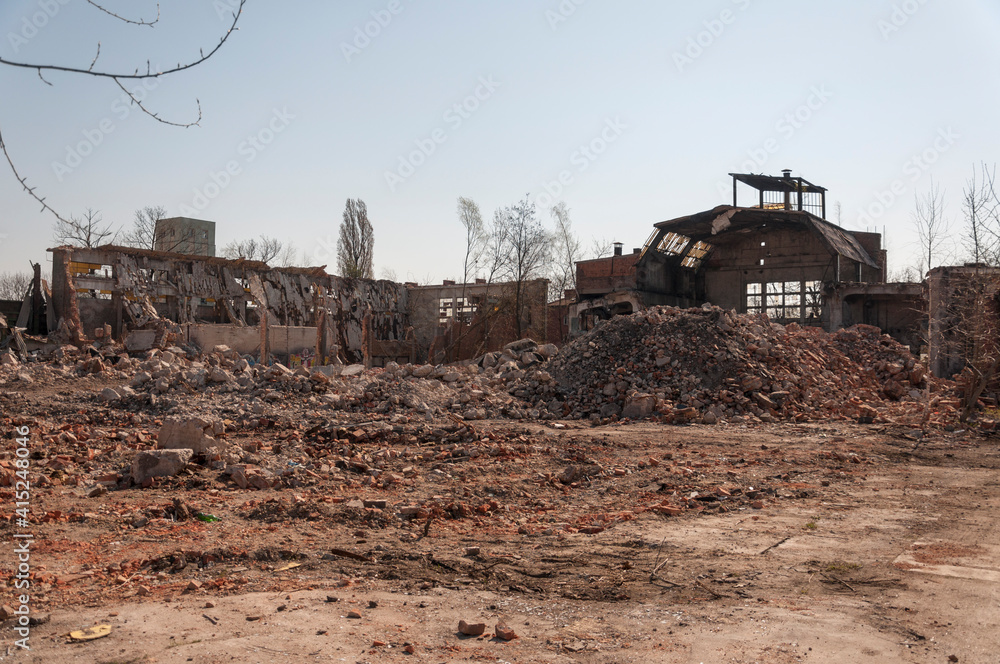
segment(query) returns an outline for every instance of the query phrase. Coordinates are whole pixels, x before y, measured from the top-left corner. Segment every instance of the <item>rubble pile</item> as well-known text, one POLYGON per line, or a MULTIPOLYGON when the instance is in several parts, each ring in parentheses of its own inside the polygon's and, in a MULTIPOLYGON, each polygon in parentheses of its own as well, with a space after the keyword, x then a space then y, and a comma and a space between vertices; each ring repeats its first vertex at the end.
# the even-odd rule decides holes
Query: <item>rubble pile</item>
POLYGON ((755 316, 740 315, 707 305, 699 309, 655 308, 629 316, 614 318, 570 344, 544 368, 558 383, 560 395, 547 403, 549 410, 569 419, 662 416, 666 421, 711 423, 751 415, 766 421, 778 418, 799 420, 835 417, 877 417, 879 402, 920 399, 928 377, 907 349, 874 327, 858 326, 832 334, 794 324, 783 326, 755 316))
MULTIPOLYGON (((235 419, 278 418, 291 406, 359 414, 369 419, 457 417, 461 420, 643 419, 653 417, 668 422, 716 422, 741 418, 800 420, 836 417, 874 419, 884 417, 887 404, 922 401, 929 376, 907 349, 873 327, 858 326, 832 334, 792 324, 784 326, 706 305, 699 309, 654 308, 631 316, 614 318, 562 349, 523 338, 466 365, 388 365, 383 369, 339 365, 289 368, 279 363, 264 366, 224 345, 202 351, 174 346, 131 356, 112 343, 84 347, 63 346, 23 364, 12 358, 0 367, 0 383, 19 385, 58 383, 90 378, 96 383, 91 399, 101 405, 137 413, 187 415, 199 412, 235 419), (205 398, 211 399, 207 410, 195 405, 205 398)), ((951 402, 939 390, 930 404, 950 417, 951 402)))

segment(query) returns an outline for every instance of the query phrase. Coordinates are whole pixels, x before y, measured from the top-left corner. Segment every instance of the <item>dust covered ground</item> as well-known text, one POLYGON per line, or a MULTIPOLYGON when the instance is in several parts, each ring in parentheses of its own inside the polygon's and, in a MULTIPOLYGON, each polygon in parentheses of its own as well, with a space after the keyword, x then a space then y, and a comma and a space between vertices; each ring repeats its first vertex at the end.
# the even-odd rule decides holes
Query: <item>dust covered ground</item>
MULTIPOLYGON (((93 403, 101 378, 34 386, 4 395, 4 440, 11 441, 17 424, 55 439, 33 456, 43 483, 32 491, 32 611, 31 652, 14 649, 13 621, 5 622, 2 661, 45 662, 392 662, 945 662, 995 663, 1000 647, 999 449, 995 438, 959 430, 920 432, 902 424, 816 423, 688 425, 483 421, 433 421, 433 435, 421 435, 427 419, 375 429, 358 414, 333 417, 285 404, 283 417, 232 428, 227 440, 262 457, 284 454, 283 463, 315 468, 265 489, 241 488, 219 471, 198 463, 152 487, 95 492, 79 476, 99 474, 155 433, 157 418, 93 403), (111 626, 109 637, 74 643, 68 632, 103 624, 111 626), (458 634, 459 620, 487 625, 481 638, 458 634), (498 621, 517 633, 509 642, 493 636, 498 621)), ((4 488, 4 541, 13 541, 13 487, 4 488)), ((7 603, 13 595, 11 553, 3 555, 7 603)))
POLYGON ((873 328, 858 327, 831 335, 706 307, 695 310, 656 309, 611 321, 561 350, 521 340, 468 366, 317 367, 260 366, 222 346, 210 351, 175 347, 130 355, 113 342, 60 349, 26 362, 0 355, 0 553, 2 662, 544 662, 792 663, 797 662, 997 662, 1000 649, 1000 440, 991 419, 968 429, 957 421, 956 384, 929 377, 907 350, 873 328), (28 621, 30 651, 17 648, 21 620, 28 621), (79 639, 89 629, 103 630, 102 639, 79 639))

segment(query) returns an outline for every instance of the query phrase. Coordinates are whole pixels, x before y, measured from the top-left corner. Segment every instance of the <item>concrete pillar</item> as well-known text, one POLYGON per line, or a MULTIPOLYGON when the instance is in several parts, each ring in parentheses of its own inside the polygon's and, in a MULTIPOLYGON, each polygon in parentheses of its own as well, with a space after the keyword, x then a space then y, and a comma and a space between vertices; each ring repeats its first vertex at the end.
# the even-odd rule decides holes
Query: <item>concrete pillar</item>
POLYGON ((260 308, 260 363, 263 365, 270 365, 270 348, 269 325, 269 311, 265 308, 260 308))

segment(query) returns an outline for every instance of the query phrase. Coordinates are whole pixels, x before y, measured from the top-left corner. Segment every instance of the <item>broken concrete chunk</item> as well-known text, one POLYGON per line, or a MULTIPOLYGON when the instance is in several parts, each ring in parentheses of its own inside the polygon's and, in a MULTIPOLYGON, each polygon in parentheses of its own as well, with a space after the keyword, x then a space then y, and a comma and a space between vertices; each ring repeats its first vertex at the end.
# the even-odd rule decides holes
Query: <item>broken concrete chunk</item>
POLYGON ((133 460, 131 467, 132 480, 137 484, 142 484, 155 477, 163 477, 177 475, 186 467, 193 455, 192 449, 160 449, 162 450, 140 451, 133 460))
POLYGON ((207 376, 208 381, 220 383, 228 381, 231 377, 227 371, 220 367, 212 367, 207 376))
POLYGON ((364 365, 358 364, 353 364, 355 365, 350 365, 343 368, 340 373, 341 377, 352 377, 361 375, 365 370, 364 365))
POLYGON ((288 377, 292 376, 294 372, 292 370, 280 363, 275 363, 267 368, 264 374, 266 378, 272 379, 288 377))
POLYGON ((130 352, 141 352, 150 350, 154 347, 156 339, 156 330, 134 330, 126 337, 125 344, 126 349, 130 352))
POLYGON ((312 367, 312 376, 321 375, 329 379, 339 376, 343 367, 339 365, 321 365, 312 367))
POLYGON ((112 388, 108 387, 102 390, 99 395, 100 400, 106 402, 111 402, 119 400, 122 396, 116 391, 112 388))
POLYGON ((632 419, 644 419, 650 417, 655 413, 657 401, 654 395, 641 393, 632 395, 627 399, 622 412, 622 417, 632 419))
POLYGON ((243 466, 231 466, 227 471, 232 480, 242 489, 248 488, 249 482, 243 466))
POLYGON ((139 387, 152 380, 152 376, 148 373, 143 371, 135 374, 129 384, 133 387, 139 387))
POLYGON ((537 343, 533 340, 529 338, 525 338, 517 341, 512 342, 504 346, 504 351, 509 351, 516 356, 525 351, 533 350, 538 347, 537 343))
POLYGON ((412 372, 412 376, 422 378, 430 375, 434 371, 435 367, 432 365, 426 364, 428 365, 422 365, 414 368, 412 372))
POLYGON ((213 449, 220 451, 227 449, 228 443, 215 437, 224 433, 224 426, 220 421, 193 417, 184 418, 180 417, 173 417, 165 420, 158 436, 157 449, 190 449, 195 454, 202 455, 213 449))
POLYGON ((549 359, 556 356, 559 351, 558 347, 554 344, 544 344, 546 345, 538 346, 537 353, 546 359, 549 359))

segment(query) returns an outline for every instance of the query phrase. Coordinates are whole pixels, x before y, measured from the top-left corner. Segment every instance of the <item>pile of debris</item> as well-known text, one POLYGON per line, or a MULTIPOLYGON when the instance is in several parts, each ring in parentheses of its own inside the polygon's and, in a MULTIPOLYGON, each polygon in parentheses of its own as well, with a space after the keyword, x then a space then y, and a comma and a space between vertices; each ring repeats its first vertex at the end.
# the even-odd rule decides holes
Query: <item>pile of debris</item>
POLYGON ((761 419, 874 418, 879 414, 875 406, 885 401, 920 400, 928 379, 922 367, 906 348, 872 326, 857 326, 831 335, 815 328, 770 323, 762 316, 741 315, 708 305, 696 310, 659 307, 625 317, 616 317, 568 345, 545 369, 559 385, 558 395, 547 408, 568 419, 624 417, 636 419, 656 415, 673 422, 696 421, 709 423, 751 415, 761 419))
MULTIPOLYGON (((124 410, 172 415, 200 411, 191 405, 202 396, 214 397, 209 411, 235 413, 237 417, 276 417, 290 404, 384 418, 399 416, 428 420, 449 416, 471 421, 489 419, 587 419, 596 420, 656 418, 666 422, 715 422, 744 418, 801 420, 837 417, 872 421, 886 416, 886 404, 925 402, 928 380, 941 389, 946 382, 932 379, 907 349, 874 327, 858 326, 832 334, 813 328, 772 323, 762 316, 741 315, 708 305, 698 309, 656 308, 606 322, 561 350, 525 338, 466 365, 388 365, 383 369, 338 365, 289 368, 279 363, 263 366, 223 345, 202 352, 192 348, 153 349, 138 359, 110 341, 85 347, 57 346, 46 356, 21 365, 10 354, 0 369, 0 382, 32 383, 92 376, 102 381, 93 398, 124 410)), ((949 418, 950 401, 939 388, 930 404, 949 418)))

